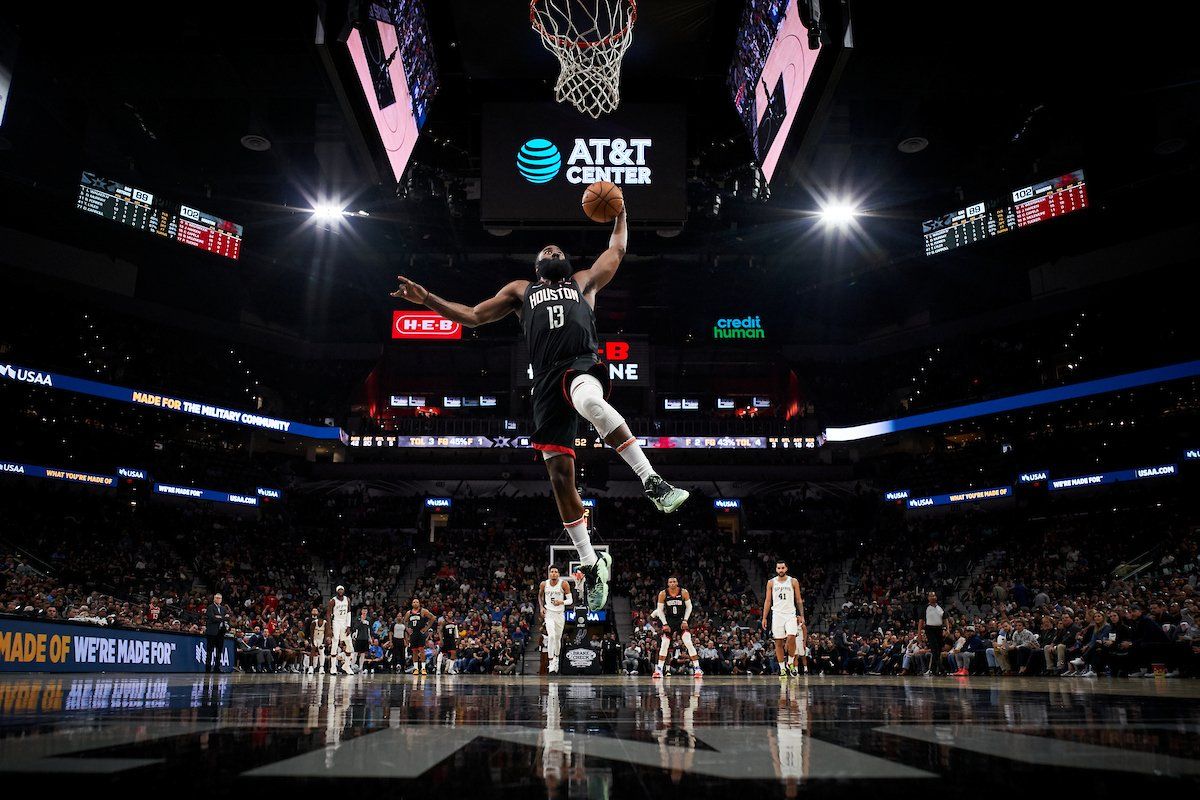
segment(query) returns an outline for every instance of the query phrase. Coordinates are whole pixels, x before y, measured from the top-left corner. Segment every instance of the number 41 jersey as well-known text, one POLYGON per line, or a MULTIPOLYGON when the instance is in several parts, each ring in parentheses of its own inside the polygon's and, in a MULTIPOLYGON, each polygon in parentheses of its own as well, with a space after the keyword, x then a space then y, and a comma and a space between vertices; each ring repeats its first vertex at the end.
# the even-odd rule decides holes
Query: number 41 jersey
POLYGON ((521 317, 535 382, 583 356, 596 357, 599 345, 594 313, 573 277, 559 281, 530 283, 525 291, 521 317))

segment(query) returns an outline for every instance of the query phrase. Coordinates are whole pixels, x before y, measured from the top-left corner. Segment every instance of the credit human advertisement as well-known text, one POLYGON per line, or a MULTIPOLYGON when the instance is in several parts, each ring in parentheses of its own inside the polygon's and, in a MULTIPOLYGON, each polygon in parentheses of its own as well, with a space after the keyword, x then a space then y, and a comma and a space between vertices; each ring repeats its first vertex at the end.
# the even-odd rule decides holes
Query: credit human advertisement
POLYGON ((238 424, 249 427, 316 439, 345 441, 345 433, 338 427, 318 426, 276 418, 146 391, 122 387, 66 375, 40 371, 11 364, 0 363, 0 379, 41 387, 78 393, 238 424))
POLYGON ((713 328, 713 339, 765 339, 766 335, 760 316, 747 316, 740 318, 721 318, 716 321, 713 328))
POLYGON ((686 217, 685 167, 686 159, 685 115, 682 106, 663 104, 624 104, 616 111, 597 120, 558 103, 488 103, 483 108, 481 216, 484 221, 562 223, 595 225, 584 216, 580 205, 584 189, 595 181, 609 181, 620 186, 629 203, 632 224, 681 223, 686 217))
MULTIPOLYGON (((111 628, 66 622, 54 623, 11 617, 0 617, 0 672, 180 672, 203 672, 207 651, 204 637, 198 635, 111 628)), ((233 641, 227 637, 221 658, 222 670, 231 672, 235 657, 233 641)))

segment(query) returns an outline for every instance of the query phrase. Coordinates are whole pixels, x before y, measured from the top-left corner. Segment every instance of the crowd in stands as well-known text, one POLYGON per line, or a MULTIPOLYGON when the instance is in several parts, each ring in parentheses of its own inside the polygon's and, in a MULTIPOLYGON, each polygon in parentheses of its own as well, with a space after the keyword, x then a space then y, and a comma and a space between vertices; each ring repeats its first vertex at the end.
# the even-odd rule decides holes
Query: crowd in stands
MULTIPOLYGON (((730 534, 700 527, 617 531, 610 536, 617 553, 614 592, 629 595, 633 638, 606 646, 606 664, 623 671, 652 672, 659 648, 658 623, 649 618, 668 577, 675 574, 694 600, 690 629, 706 673, 759 674, 777 671, 772 644, 761 629, 761 587, 784 557, 806 596, 809 671, 830 673, 903 674, 949 671, 965 674, 1144 674, 1161 663, 1168 674, 1197 674, 1196 611, 1200 557, 1196 518, 1185 505, 1137 503, 1120 511, 1075 516, 1070 509, 1034 518, 1021 511, 917 517, 882 511, 870 526, 778 532, 733 543, 730 534), (922 621, 932 591, 947 619, 941 652, 931 653, 922 621)), ((232 611, 230 625, 245 669, 302 670, 311 651, 304 627, 314 608, 321 616, 335 584, 346 585, 355 617, 366 611, 363 668, 475 672, 516 671, 528 649, 541 645, 536 590, 544 575, 549 539, 532 536, 521 522, 539 498, 465 500, 459 522, 428 546, 396 528, 355 527, 369 518, 370 495, 312 496, 248 515, 188 502, 142 504, 71 487, 37 486, 37 492, 6 482, 10 512, 0 524, 0 610, 8 614, 202 634, 202 614, 214 591, 221 591, 232 611), (411 596, 432 613, 425 650, 412 657, 405 627, 411 596), (445 638, 447 622, 455 625, 454 647, 445 638)), ((638 499, 605 505, 613 520, 640 520, 638 499)), ((669 650, 668 672, 690 669, 690 658, 677 638, 669 650)), ((780 512, 808 501, 797 493, 761 503, 780 512)), ((380 502, 394 514, 417 512, 417 498, 380 502)))
POLYGON ((959 520, 936 522, 885 527, 871 539, 875 544, 857 557, 845 600, 812 643, 818 671, 876 674, 907 674, 948 671, 960 674, 1072 675, 1147 675, 1157 663, 1170 675, 1200 675, 1200 644, 1195 637, 1200 557, 1194 514, 1141 506, 1118 513, 1006 520, 1002 515, 959 520), (947 618, 941 651, 933 654, 922 627, 931 591, 947 618))

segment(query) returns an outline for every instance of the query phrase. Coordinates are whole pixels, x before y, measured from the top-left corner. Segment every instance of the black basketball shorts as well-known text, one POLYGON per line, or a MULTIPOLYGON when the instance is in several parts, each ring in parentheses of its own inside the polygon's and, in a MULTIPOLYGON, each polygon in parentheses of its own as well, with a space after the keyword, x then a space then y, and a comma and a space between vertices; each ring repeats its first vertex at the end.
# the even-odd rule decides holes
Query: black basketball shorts
POLYGON ((572 404, 569 393, 571 380, 580 373, 591 374, 599 380, 607 396, 611 390, 607 367, 597 355, 586 354, 535 380, 532 393, 535 429, 531 437, 531 446, 547 454, 554 453, 575 457, 575 444, 579 416, 572 404))

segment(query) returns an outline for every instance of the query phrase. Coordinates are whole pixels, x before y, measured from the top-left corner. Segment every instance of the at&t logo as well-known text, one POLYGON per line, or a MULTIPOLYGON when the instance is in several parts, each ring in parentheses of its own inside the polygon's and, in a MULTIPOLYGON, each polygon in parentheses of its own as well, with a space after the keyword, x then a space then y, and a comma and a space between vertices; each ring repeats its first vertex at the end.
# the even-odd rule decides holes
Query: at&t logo
POLYGON ((519 172, 525 180, 535 184, 544 184, 553 179, 558 173, 562 165, 562 157, 556 146, 551 142, 545 139, 535 138, 524 143, 518 153, 517 166, 519 172))

